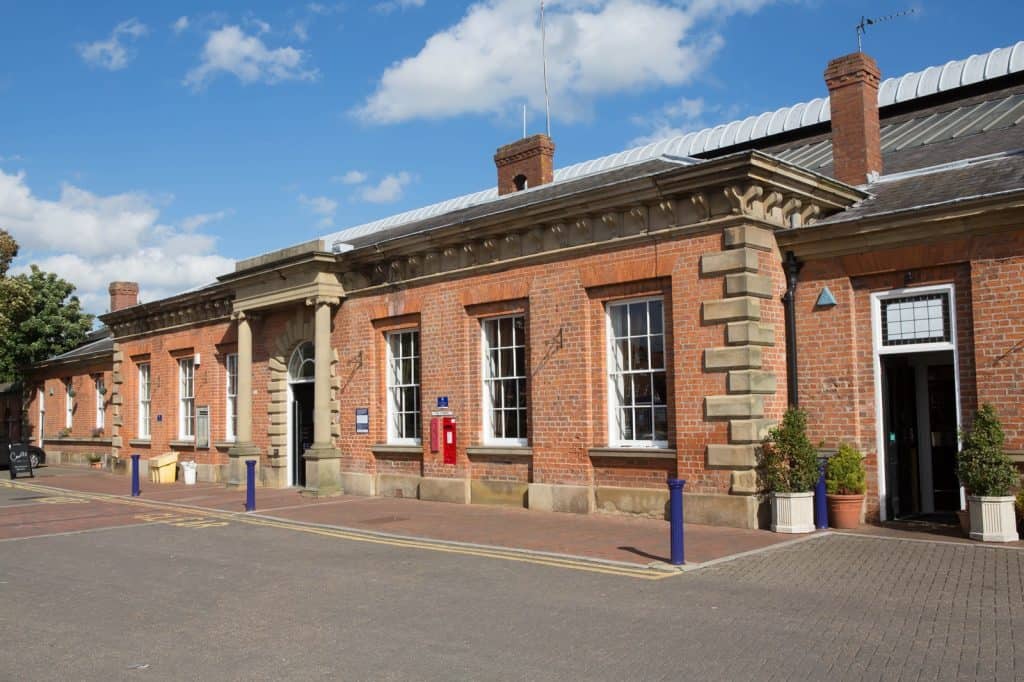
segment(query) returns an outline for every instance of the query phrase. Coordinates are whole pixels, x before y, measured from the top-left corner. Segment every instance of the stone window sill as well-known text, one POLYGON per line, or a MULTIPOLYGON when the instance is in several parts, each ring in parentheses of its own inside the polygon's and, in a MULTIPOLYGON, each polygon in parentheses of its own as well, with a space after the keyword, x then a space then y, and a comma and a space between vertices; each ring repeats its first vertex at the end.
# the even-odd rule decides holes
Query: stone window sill
POLYGON ((132 439, 128 441, 129 446, 134 447, 149 447, 152 445, 152 441, 149 439, 132 439))
POLYGON ((112 438, 75 437, 70 436, 66 437, 48 437, 44 438, 44 444, 58 444, 62 443, 67 444, 106 445, 108 446, 112 445, 112 438))
POLYGON ((376 455, 404 455, 409 456, 413 455, 420 456, 424 453, 422 445, 404 445, 382 444, 376 444, 371 447, 371 451, 376 455))
POLYGON ((214 442, 213 447, 218 450, 226 450, 231 448, 235 446, 237 442, 231 441, 224 441, 222 442, 214 442))
POLYGON ((532 457, 533 453, 531 447, 527 446, 473 446, 466 449, 469 457, 476 456, 523 457, 532 457))
POLYGON ((1007 450, 1006 452, 1009 458, 1012 462, 1020 464, 1024 464, 1024 450, 1007 450))
POLYGON ((197 446, 194 440, 171 440, 168 444, 171 449, 190 449, 205 450, 210 449, 207 447, 197 446))
POLYGON ((591 458, 632 459, 651 459, 676 460, 676 450, 668 448, 630 448, 604 447, 602 448, 589 448, 588 453, 591 458))

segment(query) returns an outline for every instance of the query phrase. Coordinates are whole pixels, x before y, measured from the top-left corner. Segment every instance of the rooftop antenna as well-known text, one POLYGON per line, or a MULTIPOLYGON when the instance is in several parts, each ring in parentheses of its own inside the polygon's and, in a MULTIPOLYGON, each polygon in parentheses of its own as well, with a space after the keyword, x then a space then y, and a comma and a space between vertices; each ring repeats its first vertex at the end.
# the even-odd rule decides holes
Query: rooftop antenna
POLYGON ((866 27, 898 18, 911 15, 916 13, 915 9, 911 8, 900 12, 877 18, 868 18, 862 15, 860 23, 856 27, 858 48, 858 52, 862 52, 862 39, 866 32, 866 27))
POLYGON ((544 0, 540 0, 540 18, 542 46, 543 74, 545 101, 546 129, 546 133, 549 138, 551 134, 549 90, 548 87, 546 49, 546 34, 545 19, 544 0))

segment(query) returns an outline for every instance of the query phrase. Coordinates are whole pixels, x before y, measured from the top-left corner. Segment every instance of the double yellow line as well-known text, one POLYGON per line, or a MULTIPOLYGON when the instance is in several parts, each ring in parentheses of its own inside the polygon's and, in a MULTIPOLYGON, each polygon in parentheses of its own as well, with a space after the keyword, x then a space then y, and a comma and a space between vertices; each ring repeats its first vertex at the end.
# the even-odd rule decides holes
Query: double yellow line
POLYGON ((410 549, 415 549, 524 563, 646 580, 660 580, 679 575, 680 571, 639 566, 635 567, 535 553, 529 551, 455 544, 441 541, 395 537, 368 532, 320 526, 282 520, 239 512, 226 512, 156 501, 99 493, 87 493, 20 481, 10 481, 7 486, 36 492, 53 494, 93 501, 106 502, 181 513, 185 515, 203 517, 338 539, 410 549))

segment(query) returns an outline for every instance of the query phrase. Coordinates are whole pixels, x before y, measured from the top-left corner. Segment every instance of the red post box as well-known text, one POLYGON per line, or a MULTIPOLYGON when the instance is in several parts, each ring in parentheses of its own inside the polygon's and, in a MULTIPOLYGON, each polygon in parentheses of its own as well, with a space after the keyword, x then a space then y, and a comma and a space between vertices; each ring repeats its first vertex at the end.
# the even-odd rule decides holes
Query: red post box
POLYGON ((443 440, 442 447, 444 464, 449 465, 456 465, 456 459, 457 434, 456 425, 456 419, 453 417, 442 417, 442 432, 443 440))

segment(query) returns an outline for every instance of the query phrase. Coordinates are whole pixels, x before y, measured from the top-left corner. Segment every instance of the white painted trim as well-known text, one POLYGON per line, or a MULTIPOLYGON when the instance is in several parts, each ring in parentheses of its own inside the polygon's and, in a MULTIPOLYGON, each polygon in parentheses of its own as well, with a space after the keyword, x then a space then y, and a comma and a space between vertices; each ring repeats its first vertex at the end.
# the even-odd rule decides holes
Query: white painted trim
MULTIPOLYGON (((480 442, 486 447, 529 447, 529 438, 494 438, 493 407, 488 390, 488 352, 490 348, 487 342, 485 325, 489 322, 507 319, 523 318, 523 333, 527 337, 524 341, 524 360, 529 366, 529 336, 527 332, 528 319, 525 313, 513 313, 486 317, 479 320, 480 334, 480 345, 481 425, 480 442)), ((530 398, 529 393, 526 397, 527 424, 529 424, 530 406, 530 398)), ((530 382, 528 373, 524 373, 524 377, 528 383, 530 382)))
MULTIPOLYGON (((614 333, 612 328, 610 310, 612 306, 654 301, 662 301, 662 332, 663 342, 669 337, 666 327, 665 302, 665 297, 661 295, 634 298, 618 299, 605 301, 604 308, 606 334, 605 338, 606 358, 605 372, 606 382, 607 440, 609 448, 636 448, 640 450, 647 448, 654 448, 663 449, 668 448, 668 440, 626 440, 620 439, 615 426, 615 412, 618 404, 614 399, 615 387, 611 369, 613 362, 614 333)), ((672 414, 672 403, 666 402, 666 410, 668 415, 672 414)), ((670 369, 667 365, 664 369, 667 383, 670 369)), ((666 396, 667 401, 672 400, 673 396, 666 396)), ((668 349, 664 347, 664 353, 668 356, 668 349)))
POLYGON ((293 475, 293 452, 294 448, 293 427, 294 396, 293 391, 293 382, 288 381, 286 390, 287 394, 286 403, 286 478, 287 486, 291 487, 295 486, 293 475))
POLYGON ((927 286, 903 288, 871 293, 870 297, 871 307, 876 430, 876 451, 880 520, 887 520, 886 453, 885 428, 881 374, 881 356, 888 355, 945 351, 952 351, 953 355, 957 428, 958 432, 962 429, 960 372, 958 342, 956 293, 953 283, 927 286), (939 292, 947 293, 949 300, 950 341, 939 343, 911 344, 883 347, 881 343, 881 301, 885 299, 939 292))
POLYGON ((37 434, 38 432, 38 446, 43 448, 45 420, 45 389, 41 387, 37 389, 37 394, 39 405, 38 416, 39 420, 37 434))

